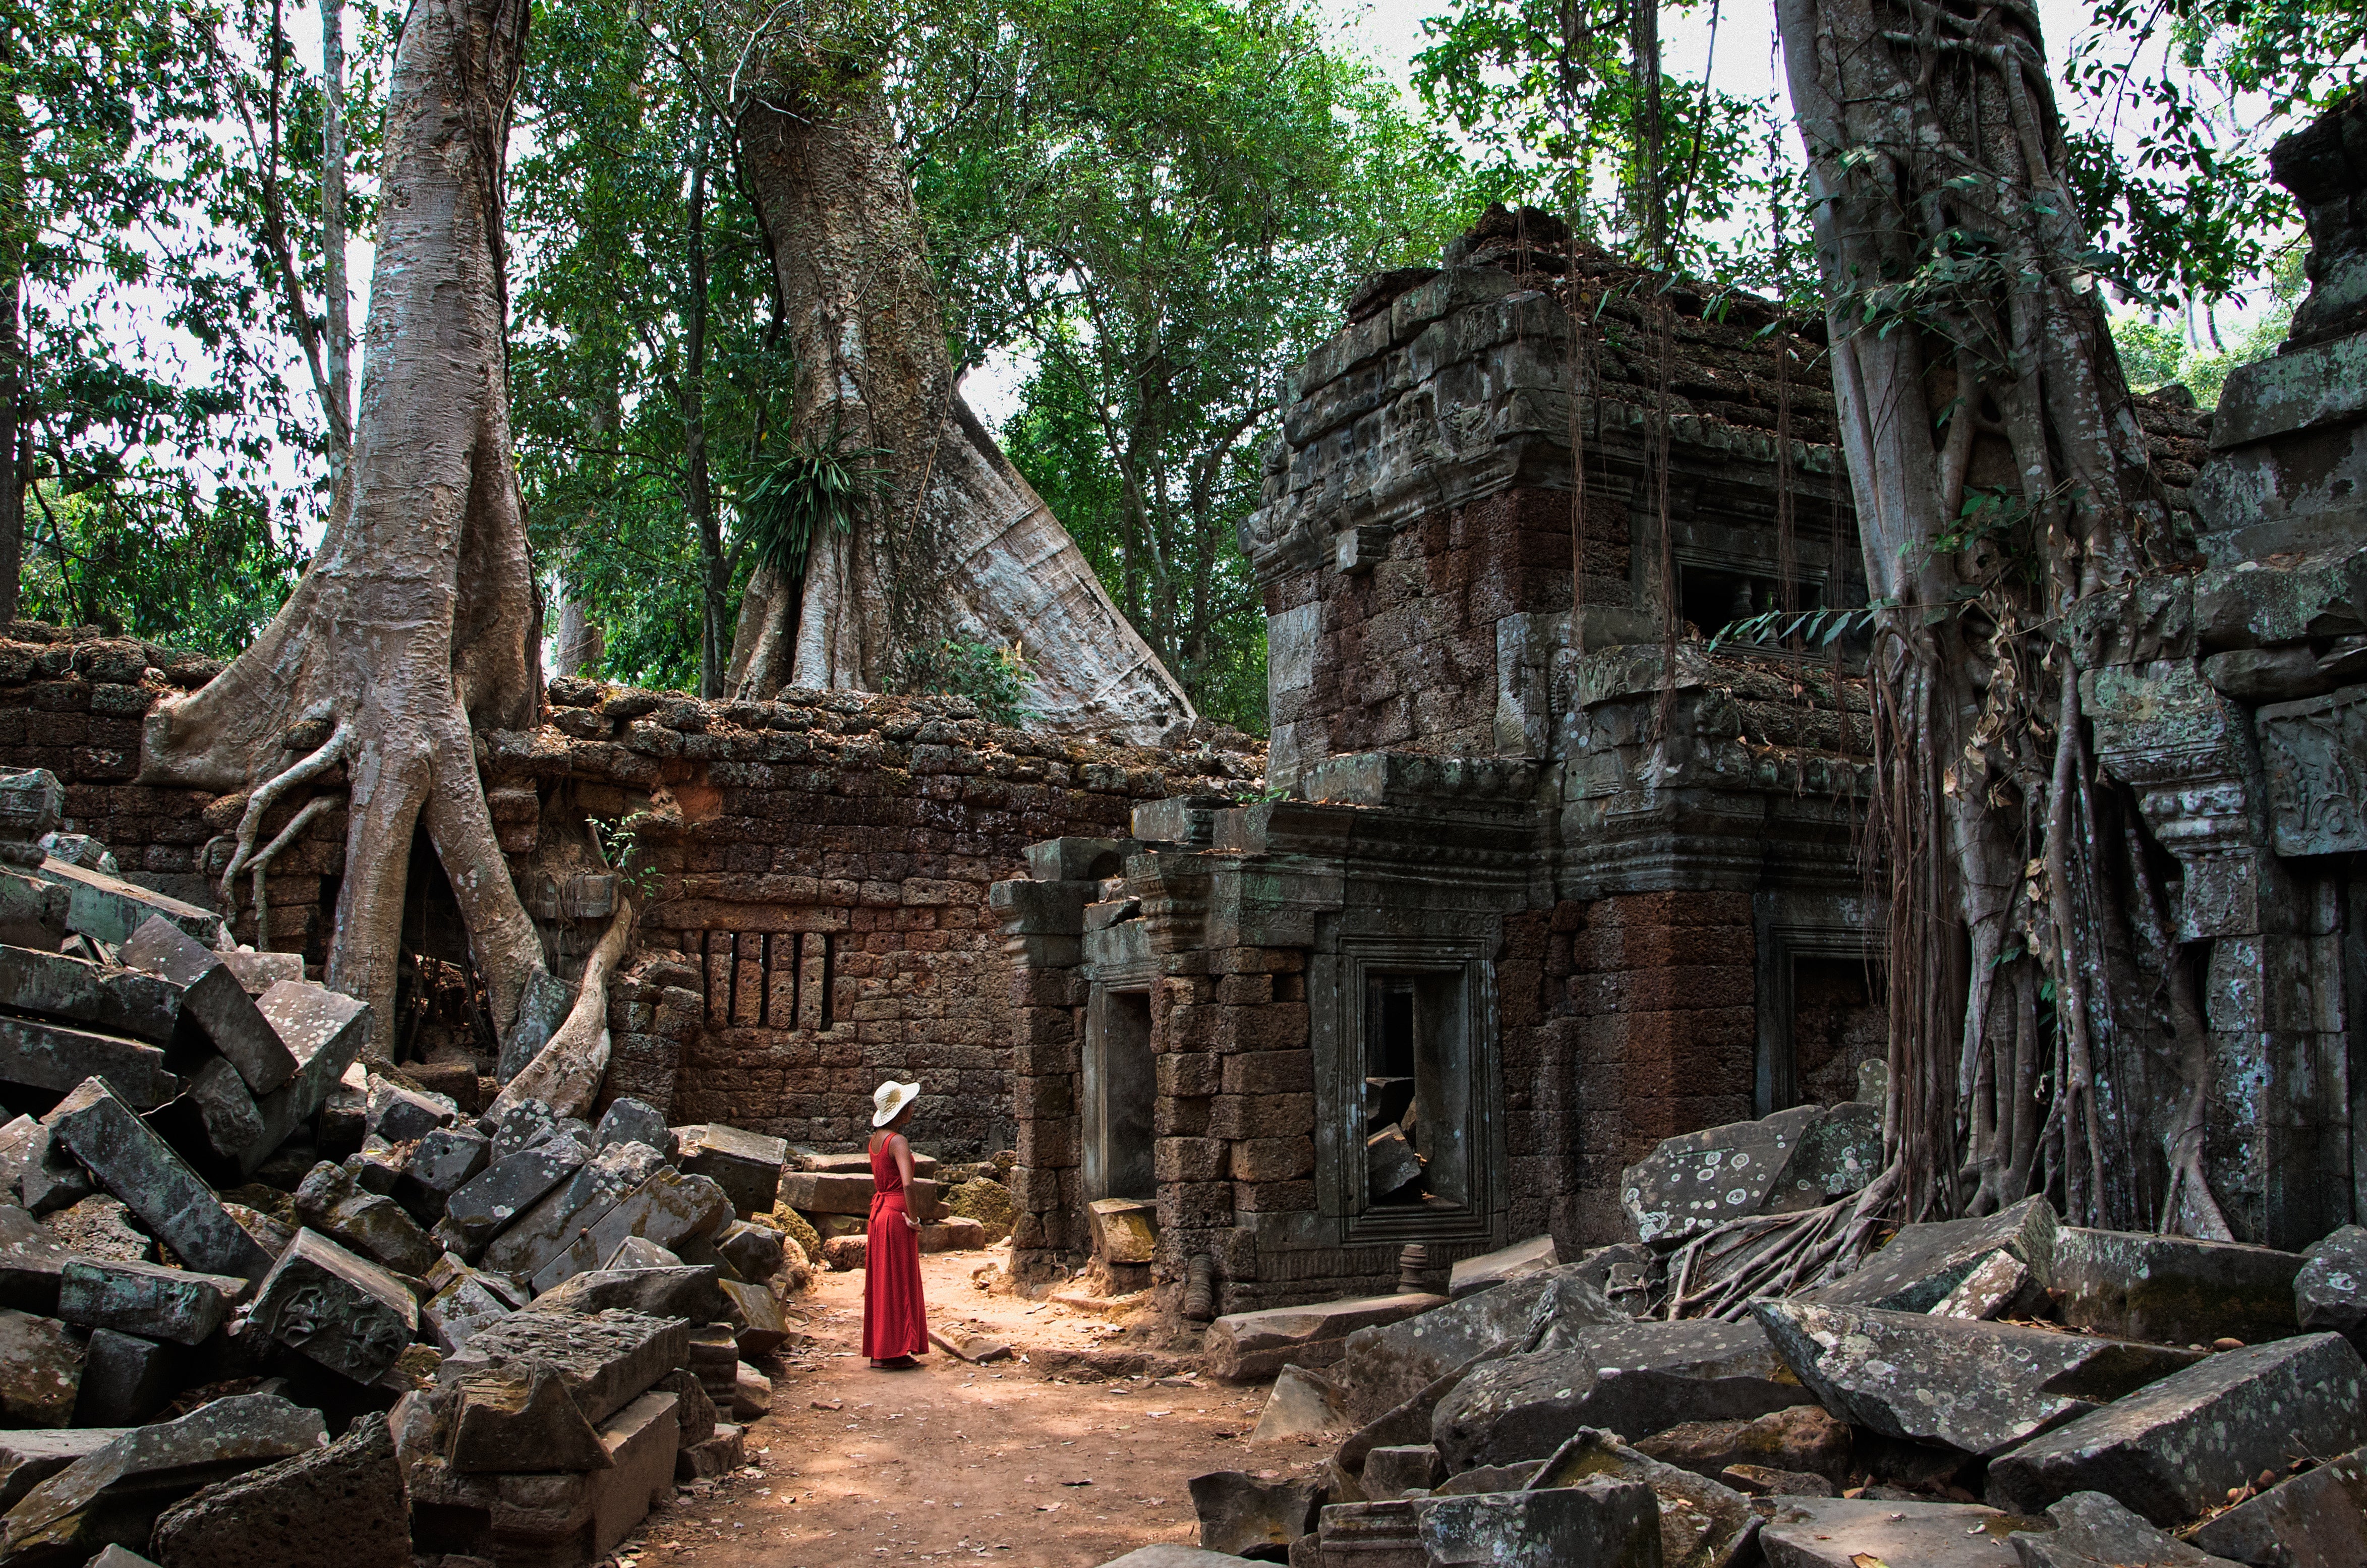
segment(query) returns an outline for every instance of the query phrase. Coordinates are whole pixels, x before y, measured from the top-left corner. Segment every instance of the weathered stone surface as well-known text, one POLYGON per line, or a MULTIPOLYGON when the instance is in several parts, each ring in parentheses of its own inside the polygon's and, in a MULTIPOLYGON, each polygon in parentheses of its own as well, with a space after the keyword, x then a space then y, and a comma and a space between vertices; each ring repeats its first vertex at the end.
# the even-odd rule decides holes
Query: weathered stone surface
POLYGON ((221 953, 221 956, 250 995, 258 998, 281 980, 301 982, 305 979, 301 953, 243 949, 221 953))
POLYGON ((722 1278, 716 1284, 724 1303, 723 1320, 733 1324, 736 1342, 742 1357, 753 1359, 769 1354, 788 1337, 788 1331, 774 1296, 764 1287, 722 1278))
POLYGON ((175 1420, 135 1428, 35 1486, 0 1522, 0 1562, 11 1568, 61 1568, 82 1562, 108 1543, 146 1543, 161 1511, 202 1486, 324 1445, 327 1437, 320 1415, 271 1394, 244 1394, 217 1400, 175 1420))
POLYGON ((1942 1444, 1987 1458, 2201 1359, 2202 1352, 1932 1315, 1769 1300, 1753 1303, 1752 1312, 1788 1366, 1830 1412, 1891 1438, 1942 1444))
POLYGON ((2305 1261, 2302 1255, 2263 1247, 2167 1235, 2064 1227, 2056 1239, 2054 1286, 2062 1322, 2094 1332, 2169 1344, 2207 1344, 2222 1337, 2255 1343, 2296 1333, 2294 1280, 2305 1261))
POLYGON ((295 1072, 284 1085, 257 1100, 266 1131, 262 1143, 241 1156, 242 1171, 250 1174, 280 1145, 321 1111, 361 1053, 371 1028, 368 1005, 326 987, 300 981, 278 981, 256 998, 256 1006, 297 1062, 295 1072))
POLYGON ((166 1055, 159 1046, 35 1018, 0 1016, 0 1081, 51 1091, 65 1091, 94 1077, 108 1082, 122 1097, 143 1111, 164 1103, 181 1092, 181 1079, 165 1068, 166 1055))
POLYGON ((1451 1267, 1448 1292, 1450 1299, 1458 1301, 1512 1279, 1553 1268, 1558 1261, 1552 1235, 1539 1235, 1499 1250, 1459 1260, 1451 1267))
POLYGON ((646 1101, 628 1095, 616 1100, 605 1111, 594 1133, 595 1152, 617 1144, 638 1143, 653 1148, 671 1160, 675 1156, 674 1140, 662 1112, 646 1101))
POLYGON ((458 1545, 477 1549, 492 1561, 540 1563, 585 1563, 610 1554, 647 1514, 653 1502, 671 1492, 680 1429, 674 1394, 652 1392, 640 1396, 601 1426, 599 1437, 611 1462, 605 1468, 584 1472, 494 1475, 467 1474, 451 1471, 437 1454, 413 1461, 407 1475, 413 1503, 414 1550, 439 1551, 458 1545))
POLYGON ((712 1322, 724 1315, 725 1308, 716 1270, 711 1265, 677 1265, 666 1268, 598 1269, 573 1276, 536 1298, 528 1310, 591 1314, 613 1309, 696 1323, 712 1322))
POLYGON ((1315 1529, 1323 1497, 1322 1484, 1312 1480, 1263 1480, 1236 1470, 1193 1476, 1187 1483, 1199 1527, 1199 1541, 1202 1549, 1238 1555, 1250 1551, 1283 1547, 1315 1529))
POLYGON ((1368 1135, 1365 1144, 1365 1171, 1368 1198, 1376 1203, 1419 1181, 1425 1171, 1424 1162, 1399 1128, 1393 1125, 1368 1135))
POLYGON ((55 1136, 45 1117, 28 1140, 17 1173, 17 1188, 24 1210, 35 1216, 48 1216, 70 1208, 95 1194, 97 1190, 88 1171, 55 1136))
POLYGON ((160 917, 205 948, 213 949, 221 939, 221 921, 218 914, 147 889, 115 876, 51 858, 44 862, 35 874, 63 890, 68 899, 67 924, 71 931, 119 948, 151 918, 160 917))
POLYGON ((708 1179, 661 1167, 535 1274, 532 1283, 538 1293, 551 1289, 572 1275, 596 1268, 600 1259, 611 1254, 628 1236, 640 1235, 671 1250, 692 1237, 709 1235, 732 1216, 731 1201, 719 1186, 708 1179))
POLYGON ((85 1358, 84 1348, 57 1319, 10 1310, 0 1310, 0 1420, 11 1426, 59 1427, 67 1426, 73 1418, 85 1358))
POLYGON ((343 1166, 323 1161, 313 1166, 296 1192, 296 1209, 303 1223, 351 1250, 399 1273, 422 1276, 433 1266, 440 1251, 406 1211, 392 1199, 365 1190, 343 1166))
POLYGON ((0 1306, 44 1315, 55 1313, 62 1272, 71 1254, 54 1239, 51 1234, 22 1209, 0 1203, 0 1306))
POLYGON ((2060 1226, 2053 1209, 2044 1197, 2033 1197, 1988 1217, 1907 1225, 1848 1277, 1793 1298, 1817 1303, 1923 1313, 1939 1304, 1988 1258, 2002 1250, 2022 1261, 2040 1286, 2053 1286, 2056 1242, 2060 1226))
MULTIPOLYGON (((2299 1328, 2338 1332, 2350 1338, 2355 1347, 2367 1343, 2367 1228, 2346 1224, 2312 1245, 2304 1254, 2305 1261, 2293 1280, 2294 1311, 2299 1328)), ((0 1230, 0 1247, 5 1247, 5 1230, 0 1230)))
POLYGON ((779 1272, 784 1262, 784 1235, 769 1224, 734 1220, 714 1236, 714 1246, 728 1263, 732 1272, 752 1284, 764 1283, 779 1272))
POLYGON ((869 1174, 823 1171, 787 1171, 781 1177, 778 1190, 780 1201, 808 1214, 867 1214, 874 1188, 869 1174))
POLYGON ((2348 1342, 2334 1335, 2309 1335, 2213 1356, 2096 1412, 2033 1439, 1994 1461, 1988 1471, 1989 1495, 1999 1506, 2033 1511, 2078 1491, 2102 1491, 2161 1526, 2174 1525, 2225 1499, 2226 1492, 2297 1453, 2345 1453, 2367 1438, 2367 1370, 2348 1342))
POLYGON ((1575 1433, 1527 1484, 1537 1489, 1578 1484, 1594 1477, 1640 1483, 1653 1492, 1660 1537, 1660 1560, 1666 1568, 1724 1568, 1745 1558, 1760 1522, 1744 1495, 1716 1481, 1658 1461, 1618 1441, 1614 1434, 1589 1428, 1575 1433))
POLYGON ((358 1418, 344 1437, 324 1449, 295 1456, 201 1489, 159 1516, 151 1548, 161 1568, 412 1568, 409 1509, 388 1420, 373 1412, 358 1418))
POLYGON ((1433 1444, 1378 1447, 1367 1452, 1359 1483, 1368 1496, 1381 1498, 1399 1496, 1413 1489, 1426 1493, 1446 1477, 1444 1463, 1433 1444))
POLYGON ((689 1325, 624 1311, 609 1310, 588 1315, 527 1311, 479 1331, 460 1353, 447 1360, 437 1376, 447 1388, 476 1373, 544 1363, 558 1371, 571 1397, 590 1423, 601 1424, 670 1371, 687 1363, 689 1325))
POLYGON ((454 1384, 447 1404, 453 1436, 446 1457, 456 1473, 481 1473, 572 1472, 606 1468, 611 1462, 595 1427, 570 1394, 559 1371, 547 1363, 528 1360, 467 1372, 454 1384))
POLYGON ((1783 1212, 1828 1201, 1828 1190, 1834 1181, 1853 1181, 1829 1194, 1836 1197, 1870 1180, 1874 1169, 1859 1170, 1851 1161, 1863 1162, 1860 1108, 1798 1106, 1758 1121, 1736 1122, 1664 1140, 1622 1177, 1621 1204, 1638 1240, 1657 1245, 1674 1242, 1762 1211, 1783 1212), (1845 1112, 1833 1132, 1818 1136, 1806 1164, 1786 1176, 1814 1128, 1845 1112))
MULTIPOLYGON (((586 1162, 586 1152, 570 1139, 552 1139, 494 1159, 483 1171, 450 1193, 444 1218, 471 1251, 481 1249, 501 1231, 568 1179, 586 1162)), ((501 1140, 497 1134, 493 1147, 498 1156, 501 1140)))
POLYGON ((1649 1457, 1714 1478, 1737 1464, 1813 1473, 1839 1483, 1852 1474, 1853 1436, 1852 1427, 1816 1404, 1803 1404, 1752 1419, 1684 1423, 1636 1440, 1634 1447, 1649 1457))
POLYGON ((74 1089, 46 1118, 53 1135, 187 1265, 212 1273, 255 1278, 271 1266, 271 1260, 223 1210, 210 1189, 127 1104, 96 1077, 74 1089))
POLYGON ((729 1474, 747 1462, 742 1427, 725 1423, 707 1438, 694 1444, 683 1444, 677 1451, 674 1477, 678 1483, 729 1474))
POLYGON ((316 1232, 301 1230, 263 1280, 249 1316, 249 1332, 263 1334, 354 1382, 368 1383, 380 1376, 411 1343, 418 1325, 417 1302, 410 1291, 382 1269, 316 1232))
POLYGON ((2129 1568, 2136 1563, 2147 1568, 2236 1568, 2235 1564, 2169 1537, 2105 1495, 2083 1491, 2056 1503, 2046 1509, 2055 1529, 2020 1533, 2011 1539, 2023 1568, 2129 1568))
POLYGON ((489 1164, 495 1164, 551 1136, 558 1129, 558 1119, 548 1104, 529 1098, 509 1106, 497 1116, 480 1119, 480 1129, 488 1132, 493 1141, 489 1153, 489 1164))
POLYGON ((153 975, 180 989, 183 1013, 196 1023, 221 1055, 232 1063, 253 1094, 263 1097, 285 1085, 295 1072, 298 1059, 220 953, 192 940, 186 932, 162 917, 150 917, 123 944, 119 955, 124 966, 153 975))
POLYGON ((1777 1505, 1757 1538, 1770 1568, 1871 1568, 1874 1563, 1907 1568, 2020 1568, 2012 1540, 2022 1532, 2047 1528, 2044 1518, 2020 1517, 1979 1506, 1890 1500, 1814 1499, 1787 1496, 1771 1500, 1777 1505))
POLYGON ((1478 1359, 1535 1350, 1555 1336, 1632 1321, 1608 1301, 1582 1262, 1540 1270, 1404 1321, 1391 1321, 1351 1335, 1342 1359, 1341 1378, 1348 1392, 1351 1415, 1366 1421, 1448 1372, 1478 1359))
POLYGON ((1094 1255, 1108 1264, 1149 1264, 1156 1259, 1158 1243, 1156 1204, 1146 1201, 1128 1199, 1101 1199, 1087 1204, 1092 1230, 1092 1245, 1094 1255))
POLYGON ((975 1177, 946 1190, 944 1206, 954 1216, 975 1220, 981 1227, 983 1243, 990 1246, 1011 1235, 1019 1212, 1008 1188, 1000 1182, 986 1177, 975 1177))
POLYGON ((1986 1258, 1930 1311, 1932 1315, 1978 1321, 2030 1315, 2043 1312, 2048 1304, 2048 1292, 2034 1279, 2025 1262, 2009 1252, 1999 1250, 1986 1258))
POLYGON ((1446 1303, 1436 1295, 1382 1295, 1229 1314, 1211 1322, 1204 1341, 1204 1359, 1211 1375, 1237 1382, 1273 1374, 1286 1363, 1318 1368, 1338 1360, 1350 1336, 1361 1329, 1400 1322, 1446 1303))
POLYGON ((1099 1568, 1238 1568, 1251 1561, 1230 1554, 1171 1544, 1159 1544, 1138 1549, 1104 1563, 1099 1568))
POLYGON ((483 1251, 484 1267, 531 1277, 663 1165, 662 1154, 647 1145, 628 1142, 603 1145, 561 1184, 494 1236, 483 1251))
POLYGON ((2196 1548, 2257 1568, 2342 1568, 2367 1562, 2367 1450, 2356 1450, 2286 1480, 2211 1519, 2189 1537, 2196 1548))
POLYGON ((90 1561, 89 1568, 158 1568, 152 1559, 138 1554, 119 1544, 110 1544, 90 1561))
POLYGON ((79 1460, 89 1456, 124 1434, 121 1429, 76 1427, 59 1430, 0 1430, 0 1515, 9 1511, 35 1485, 79 1460))
POLYGON ((140 1228, 125 1203, 107 1194, 92 1194, 39 1221, 42 1228, 69 1252, 96 1259, 149 1263, 159 1258, 155 1242, 140 1228))
POLYGON ((1740 1463, 1727 1466, 1718 1479, 1738 1492, 1748 1496, 1779 1495, 1821 1497, 1838 1496, 1840 1491, 1829 1478, 1811 1472, 1787 1471, 1762 1466, 1740 1463))
POLYGON ((100 1327, 90 1331, 74 1413, 76 1426, 115 1427, 133 1426, 150 1419, 169 1401, 179 1381, 179 1355, 172 1346, 100 1327))
POLYGON ((444 1216, 450 1197, 484 1169, 492 1140, 473 1126, 436 1128, 421 1138, 395 1189, 394 1196, 414 1217, 428 1224, 444 1216))
POLYGON ((0 1008, 84 1025, 100 1033, 123 1036, 163 1046, 173 1043, 181 1017, 181 989, 160 977, 126 968, 112 968, 83 958, 29 948, 0 945, 0 1008))
POLYGON ((447 1096, 419 1091, 393 1084, 373 1075, 370 1080, 366 1122, 368 1131, 392 1143, 415 1142, 434 1131, 453 1124, 459 1117, 459 1106, 447 1096))
POLYGON ((771 1405, 772 1385, 768 1377, 743 1361, 735 1364, 731 1403, 733 1420, 743 1423, 753 1421, 769 1413, 771 1405))
POLYGON ((683 1143, 678 1162, 683 1171, 712 1179, 729 1195, 737 1213, 744 1216, 769 1212, 776 1201, 787 1156, 787 1140, 711 1122, 701 1129, 698 1137, 683 1143))
POLYGON ((443 1284, 421 1308, 422 1323, 430 1339, 447 1357, 457 1354, 479 1329, 505 1319, 515 1309, 488 1285, 482 1278, 471 1270, 443 1284))
POLYGON ((1319 1372, 1293 1365, 1284 1367, 1278 1374, 1251 1436, 1251 1441, 1267 1441, 1346 1430, 1347 1425, 1335 1385, 1319 1372))
POLYGON ((69 1258, 61 1271, 58 1315, 65 1321, 193 1347, 222 1325, 232 1304, 247 1292, 248 1280, 235 1277, 206 1274, 137 1262, 90 1258, 69 1258))
POLYGON ((604 1263, 602 1270, 631 1270, 677 1268, 683 1266, 684 1260, 676 1254, 640 1236, 629 1236, 604 1263))
POLYGON ((258 1104, 235 1067, 225 1058, 215 1056, 202 1062, 189 1079, 187 1098, 196 1110, 208 1145, 221 1158, 235 1160, 265 1141, 270 1135, 258 1104))
MULTIPOLYGON (((1684 1421, 1750 1417, 1808 1402, 1811 1397, 1784 1364, 1757 1322, 1635 1322, 1576 1330, 1572 1348, 1507 1356, 1478 1367, 1440 1402, 1433 1416, 1432 1437, 1455 1470, 1546 1456, 1582 1427, 1601 1427, 1632 1439, 1684 1421)), ((1478 1303, 1504 1293, 1501 1289, 1473 1299, 1478 1303)))
POLYGON ((1488 1494, 1433 1500, 1418 1506, 1421 1543, 1435 1568, 1457 1568, 1463 1564, 1547 1563, 1598 1564, 1603 1568, 1655 1568, 1662 1562, 1656 1501, 1650 1488, 1636 1482, 1592 1476, 1575 1484, 1537 1491, 1488 1494))

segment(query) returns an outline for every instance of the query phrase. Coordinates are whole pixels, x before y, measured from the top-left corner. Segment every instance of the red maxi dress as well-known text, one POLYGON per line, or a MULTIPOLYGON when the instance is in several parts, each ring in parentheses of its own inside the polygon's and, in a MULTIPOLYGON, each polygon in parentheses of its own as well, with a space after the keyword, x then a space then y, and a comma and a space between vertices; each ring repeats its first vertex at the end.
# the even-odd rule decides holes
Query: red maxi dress
POLYGON ((917 1231, 907 1223, 908 1202, 902 1178, 886 1138, 870 1154, 875 1190, 870 1208, 866 1247, 863 1353, 873 1361, 924 1354, 928 1348, 917 1231))

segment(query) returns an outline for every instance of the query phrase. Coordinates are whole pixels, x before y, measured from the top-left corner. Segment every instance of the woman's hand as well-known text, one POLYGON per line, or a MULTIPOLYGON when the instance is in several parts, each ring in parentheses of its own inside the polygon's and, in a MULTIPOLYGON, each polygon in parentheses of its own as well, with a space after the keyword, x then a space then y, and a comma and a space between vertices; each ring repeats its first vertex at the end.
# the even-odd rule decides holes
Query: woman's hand
POLYGON ((908 1212, 904 1215, 909 1228, 917 1231, 920 1227, 921 1223, 917 1218, 908 1212))

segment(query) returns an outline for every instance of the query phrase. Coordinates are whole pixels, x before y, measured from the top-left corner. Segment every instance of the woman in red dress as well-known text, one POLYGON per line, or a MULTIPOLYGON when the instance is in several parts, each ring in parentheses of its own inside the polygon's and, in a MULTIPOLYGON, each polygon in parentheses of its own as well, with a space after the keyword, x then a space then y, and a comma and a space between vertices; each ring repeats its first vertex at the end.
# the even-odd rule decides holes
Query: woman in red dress
POLYGON ((901 1130, 914 1113, 921 1086, 889 1080, 875 1091, 874 1130, 868 1144, 875 1190, 870 1210, 866 1247, 863 1349, 874 1369, 900 1370, 917 1365, 913 1358, 927 1351, 925 1312, 919 1265, 918 1220, 910 1211, 907 1194, 913 1174, 913 1156, 901 1130))

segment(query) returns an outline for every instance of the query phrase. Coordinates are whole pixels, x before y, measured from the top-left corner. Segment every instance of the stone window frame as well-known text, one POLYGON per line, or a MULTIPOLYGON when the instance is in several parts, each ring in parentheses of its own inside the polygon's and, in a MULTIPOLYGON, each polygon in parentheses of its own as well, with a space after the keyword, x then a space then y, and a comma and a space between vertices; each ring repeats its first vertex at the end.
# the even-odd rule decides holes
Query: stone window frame
POLYGON ((1797 1102, 1796 1045, 1794 1034, 1796 957, 1859 959, 1880 970, 1880 953, 1869 950, 1869 932, 1879 932, 1880 926, 1849 922, 1839 909, 1823 919, 1784 920, 1772 918, 1762 895, 1755 910, 1754 1006, 1756 1024, 1753 1083, 1753 1117, 1763 1118, 1797 1102))
MULTIPOLYGON (((1147 1014, 1156 1015, 1152 994, 1160 978, 1156 962, 1148 958, 1134 963, 1101 966, 1093 972, 1088 989, 1084 1034, 1080 1043, 1074 1106, 1078 1142, 1081 1193, 1084 1202, 1113 1194, 1094 1189, 1106 1185, 1110 1175, 1102 1167, 1102 1151, 1094 1147, 1094 1134, 1102 1126, 1101 1108, 1093 1103, 1096 1091, 1104 1087, 1100 1081, 1098 1055, 1105 1044, 1109 1007, 1113 997, 1142 998, 1147 1014)), ((1150 1044, 1152 1075, 1149 1099, 1144 1108, 1147 1120, 1156 1115, 1156 1044, 1150 1044)), ((1154 1175, 1149 1194, 1123 1194, 1119 1196, 1155 1196, 1158 1185, 1154 1175)), ((1155 1144, 1156 1129, 1152 1121, 1152 1137, 1155 1144)))
POLYGON ((1493 943, 1475 938, 1372 936, 1342 936, 1338 953, 1319 957, 1310 972, 1310 1003, 1323 1003, 1309 1018, 1317 1082, 1317 1182, 1319 1211, 1338 1221, 1341 1246, 1489 1241, 1500 1229, 1508 1201, 1500 1023, 1493 943), (1470 1091, 1464 1116, 1470 1191, 1464 1204, 1449 1209, 1372 1205, 1364 1188, 1361 1126, 1364 1111, 1363 1066, 1369 979, 1374 974, 1445 976, 1459 980, 1470 1091))

